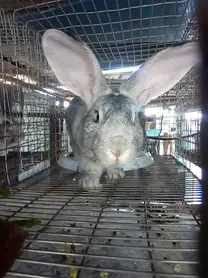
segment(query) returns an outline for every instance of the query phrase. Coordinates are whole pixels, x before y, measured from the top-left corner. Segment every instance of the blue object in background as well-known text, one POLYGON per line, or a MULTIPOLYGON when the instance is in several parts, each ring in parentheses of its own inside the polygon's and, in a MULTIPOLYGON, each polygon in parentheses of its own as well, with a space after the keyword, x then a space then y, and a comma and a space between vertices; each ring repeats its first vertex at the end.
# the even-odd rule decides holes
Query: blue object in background
POLYGON ((146 131, 146 135, 149 136, 159 136, 160 132, 160 129, 147 129, 146 131))

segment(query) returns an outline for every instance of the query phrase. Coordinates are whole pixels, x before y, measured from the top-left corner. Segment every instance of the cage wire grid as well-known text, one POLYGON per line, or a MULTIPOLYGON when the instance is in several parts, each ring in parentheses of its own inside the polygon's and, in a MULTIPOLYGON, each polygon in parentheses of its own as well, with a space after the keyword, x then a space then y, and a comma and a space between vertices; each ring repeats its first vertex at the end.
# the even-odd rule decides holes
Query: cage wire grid
MULTIPOLYGON (((68 150, 68 140, 64 118, 65 105, 68 101, 71 93, 61 88, 46 62, 41 49, 41 36, 47 28, 56 28, 77 36, 87 42, 94 52, 100 63, 103 70, 133 66, 137 66, 150 56, 166 47, 197 39, 198 33, 194 13, 194 0, 185 0, 111 1, 107 0, 99 1, 88 0, 76 1, 53 1, 28 0, 23 1, 1 1, 0 20, 0 51, 1 71, 0 82, 2 93, 1 102, 2 128, 5 146, 1 147, 0 168, 1 186, 12 186, 12 196, 0 198, 0 217, 9 220, 26 219, 35 218, 41 220, 41 225, 29 228, 30 234, 19 257, 6 277, 70 277, 70 270, 78 268, 77 277, 168 277, 197 277, 198 258, 197 253, 198 235, 200 219, 197 206, 201 201, 201 189, 199 181, 172 157, 155 157, 155 164, 149 168, 136 172, 128 172, 125 179, 115 184, 104 183, 103 190, 95 196, 83 191, 78 187, 77 176, 55 166, 59 153, 68 150), (18 131, 18 143, 14 147, 9 140, 12 136, 11 130, 18 131)), ((161 106, 165 109, 171 105, 175 105, 175 115, 171 121, 176 129, 175 151, 171 154, 182 162, 187 161, 200 165, 198 134, 200 127, 198 96, 197 74, 194 69, 178 84, 164 96, 152 102, 149 106, 161 106)), ((129 73, 119 74, 106 76, 109 85, 113 87, 129 77, 129 73)))
POLYGON ((50 73, 44 74, 48 68, 46 62, 43 58, 40 42, 40 36, 33 30, 26 27, 24 23, 13 21, 12 16, 0 10, 1 22, 1 76, 0 83, 3 94, 1 96, 1 109, 2 113, 1 118, 1 170, 5 177, 1 180, 2 185, 15 183, 18 175, 18 179, 21 180, 50 166, 51 163, 55 161, 57 149, 62 150, 66 150, 68 145, 67 136, 64 135, 65 125, 63 118, 64 109, 63 109, 65 94, 61 89, 57 89, 58 84, 54 76, 50 73), (17 141, 14 149, 10 141, 17 141), (58 101, 60 106, 55 105, 58 101), (61 140, 59 134, 62 134, 61 140))
POLYGON ((165 0, 151 1, 153 0, 141 1, 132 0, 124 1, 111 1, 107 0, 103 1, 43 1, 34 1, 15 1, 11 3, 10 1, 2 1, 2 7, 6 10, 13 12, 13 19, 25 22, 27 26, 33 28, 42 34, 47 28, 57 28, 67 33, 76 35, 88 43, 101 63, 102 69, 117 68, 139 64, 156 52, 175 43, 179 43, 183 41, 183 35, 189 22, 195 11, 195 5, 193 0, 163 1, 165 0))
POLYGON ((200 218, 196 209, 193 214, 193 203, 197 204, 201 199, 199 182, 181 165, 176 164, 175 159, 160 157, 156 157, 156 163, 150 168, 136 174, 128 171, 126 179, 114 185, 105 183, 102 192, 92 195, 83 191, 78 187, 76 174, 69 174, 67 170, 51 169, 13 188, 12 197, 1 199, 1 216, 11 220, 35 218, 41 220, 41 225, 30 229, 30 235, 19 258, 6 277, 70 277, 70 268, 78 268, 77 277, 101 277, 102 273, 108 273, 108 277, 150 277, 197 277, 198 253, 198 236, 200 218))

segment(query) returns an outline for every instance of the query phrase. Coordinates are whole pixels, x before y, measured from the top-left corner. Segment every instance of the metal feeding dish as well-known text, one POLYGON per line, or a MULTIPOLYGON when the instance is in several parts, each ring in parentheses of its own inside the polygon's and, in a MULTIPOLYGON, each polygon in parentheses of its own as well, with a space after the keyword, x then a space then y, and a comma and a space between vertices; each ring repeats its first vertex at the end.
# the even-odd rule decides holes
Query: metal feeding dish
MULTIPOLYGON (((126 165, 123 168, 124 171, 127 171, 137 169, 144 168, 153 164, 154 161, 150 153, 144 152, 140 152, 134 162, 134 163, 126 165)), ((77 162, 75 157, 70 153, 61 153, 58 160, 58 164, 60 167, 74 171, 77 171, 78 169, 78 162, 77 162)))

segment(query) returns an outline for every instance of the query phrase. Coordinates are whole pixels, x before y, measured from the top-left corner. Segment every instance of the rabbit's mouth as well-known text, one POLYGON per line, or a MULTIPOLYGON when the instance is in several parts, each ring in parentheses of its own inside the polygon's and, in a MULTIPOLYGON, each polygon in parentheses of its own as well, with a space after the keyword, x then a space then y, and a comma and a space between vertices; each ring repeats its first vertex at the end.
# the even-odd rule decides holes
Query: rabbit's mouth
POLYGON ((108 149, 106 152, 107 155, 110 161, 114 162, 116 164, 124 163, 129 160, 130 152, 130 150, 120 150, 119 148, 115 150, 108 149))
POLYGON ((138 146, 136 141, 131 138, 126 139, 124 136, 120 135, 115 135, 117 136, 112 136, 107 140, 103 142, 99 142, 99 146, 94 146, 94 151, 93 153, 100 162, 104 167, 108 167, 112 165, 116 165, 120 167, 127 165, 130 163, 134 163, 132 162, 135 161, 137 154, 138 150, 138 146))
POLYGON ((135 157, 135 153, 133 149, 127 149, 120 151, 117 149, 118 150, 113 150, 109 148, 103 153, 102 158, 103 163, 104 161, 105 166, 108 165, 114 165, 123 166, 127 164, 132 163, 133 160, 134 162, 135 157))

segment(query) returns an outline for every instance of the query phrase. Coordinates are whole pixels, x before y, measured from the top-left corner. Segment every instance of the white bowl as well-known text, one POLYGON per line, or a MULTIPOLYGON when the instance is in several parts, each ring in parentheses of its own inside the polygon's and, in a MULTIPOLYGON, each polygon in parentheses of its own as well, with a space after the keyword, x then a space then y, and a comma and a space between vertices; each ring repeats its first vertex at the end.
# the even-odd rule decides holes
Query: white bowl
MULTIPOLYGON (((140 152, 137 157, 134 163, 126 165, 122 167, 124 171, 127 171, 135 169, 144 168, 149 166, 154 163, 154 161, 150 153, 144 152, 140 152)), ((63 168, 68 169, 74 171, 78 171, 78 162, 77 162, 75 157, 70 156, 70 153, 61 153, 58 161, 58 165, 63 168)))

